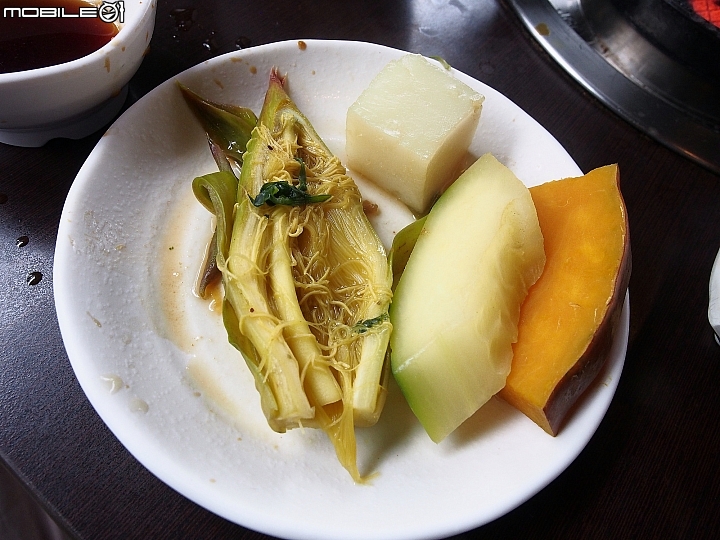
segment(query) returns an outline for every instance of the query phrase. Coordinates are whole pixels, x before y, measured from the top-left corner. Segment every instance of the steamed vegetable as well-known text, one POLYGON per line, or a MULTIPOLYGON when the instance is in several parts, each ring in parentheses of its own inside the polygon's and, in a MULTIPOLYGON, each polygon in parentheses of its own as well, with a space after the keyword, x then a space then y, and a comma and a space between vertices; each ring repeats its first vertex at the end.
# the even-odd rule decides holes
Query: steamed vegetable
POLYGON ((552 436, 558 433, 572 409, 609 359, 618 331, 632 267, 628 219, 619 183, 619 170, 617 164, 594 169, 582 177, 560 179, 530 188, 545 241, 547 261, 544 273, 530 292, 522 307, 511 372, 500 396, 525 414, 552 436))
POLYGON ((417 54, 408 54, 388 63, 376 76, 348 110, 346 120, 346 146, 348 166, 401 200, 417 215, 425 215, 435 200, 461 172, 464 158, 479 122, 484 97, 462 82, 446 69, 417 54))
MULTIPOLYGON (((283 89, 284 79, 273 69, 262 111, 245 150, 240 155, 242 166, 239 179, 228 169, 195 179, 196 195, 217 217, 217 265, 222 273, 224 291, 223 318, 230 342, 240 350, 255 379, 263 411, 272 429, 279 432, 302 426, 321 428, 327 433, 342 464, 356 481, 362 481, 356 458, 355 425, 374 425, 384 404, 388 372, 387 351, 391 328, 387 314, 391 296, 392 277, 383 246, 364 215, 359 191, 338 159, 334 156, 283 89)), ((223 125, 219 130, 226 139, 233 139, 223 125)))
MULTIPOLYGON (((239 171, 242 163, 242 158, 253 129, 257 123, 257 118, 253 111, 247 108, 217 103, 204 99, 182 84, 177 83, 186 102, 205 130, 212 155, 220 171, 231 172, 234 179, 235 171, 239 171)), ((195 292, 203 299, 207 296, 208 287, 220 279, 221 275, 216 263, 218 248, 217 232, 209 243, 195 292)), ((208 188, 202 181, 197 181, 192 184, 195 195, 205 207, 213 213, 213 206, 208 188)), ((232 191, 233 197, 238 185, 235 178, 235 187, 232 191)))
MULTIPOLYGON (((178 83, 180 89, 186 102, 202 125, 211 141, 217 147, 212 156, 217 160, 233 160, 238 164, 242 163, 244 153, 252 132, 257 123, 257 117, 251 109, 234 105, 218 103, 204 99, 182 84, 178 83)), ((224 170, 225 166, 218 162, 220 170, 224 170)))
POLYGON ((463 173, 438 200, 422 223, 409 226, 395 238, 392 261, 400 267, 405 257, 407 262, 397 285, 390 315, 394 330, 391 340, 393 374, 413 411, 433 441, 440 442, 484 404, 505 385, 513 356, 512 343, 516 341, 520 307, 529 289, 542 273, 545 260, 542 236, 533 202, 528 190, 514 174, 491 155, 485 154, 463 173))

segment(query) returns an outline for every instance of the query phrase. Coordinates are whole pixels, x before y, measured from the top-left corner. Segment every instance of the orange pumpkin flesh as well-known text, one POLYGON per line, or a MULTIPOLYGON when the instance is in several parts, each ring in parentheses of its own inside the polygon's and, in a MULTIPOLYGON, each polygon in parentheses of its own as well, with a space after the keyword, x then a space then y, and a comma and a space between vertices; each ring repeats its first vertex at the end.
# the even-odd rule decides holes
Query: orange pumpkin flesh
POLYGON ((525 414, 551 435, 556 435, 569 411, 595 378, 607 359, 618 326, 631 271, 631 260, 626 209, 620 191, 617 164, 595 169, 583 177, 553 181, 530 189, 544 238, 547 262, 543 274, 530 291, 522 306, 511 371, 500 396, 525 414))

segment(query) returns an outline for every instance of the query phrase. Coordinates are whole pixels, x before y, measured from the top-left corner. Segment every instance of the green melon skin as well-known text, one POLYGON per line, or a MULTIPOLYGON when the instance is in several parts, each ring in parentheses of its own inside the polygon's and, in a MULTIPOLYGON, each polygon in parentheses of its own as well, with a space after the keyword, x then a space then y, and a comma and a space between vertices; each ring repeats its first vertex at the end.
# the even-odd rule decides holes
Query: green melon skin
POLYGON ((394 328, 391 338, 391 363, 393 374, 413 411, 433 441, 440 442, 475 412, 505 385, 512 358, 512 345, 516 340, 520 307, 529 289, 539 277, 545 264, 543 241, 534 205, 528 189, 513 173, 489 153, 480 158, 457 179, 436 202, 428 215, 396 288, 390 311, 390 319, 394 328))

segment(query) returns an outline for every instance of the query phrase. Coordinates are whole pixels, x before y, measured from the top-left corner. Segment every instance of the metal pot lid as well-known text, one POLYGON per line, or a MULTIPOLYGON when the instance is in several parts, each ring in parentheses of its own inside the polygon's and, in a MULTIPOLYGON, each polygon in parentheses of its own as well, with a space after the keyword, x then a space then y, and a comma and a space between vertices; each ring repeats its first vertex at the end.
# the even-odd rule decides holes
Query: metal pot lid
POLYGON ((508 0, 530 32, 552 57, 574 78, 609 108, 651 137, 715 172, 720 174, 720 30, 690 11, 685 0, 637 0, 615 3, 611 0, 508 0))

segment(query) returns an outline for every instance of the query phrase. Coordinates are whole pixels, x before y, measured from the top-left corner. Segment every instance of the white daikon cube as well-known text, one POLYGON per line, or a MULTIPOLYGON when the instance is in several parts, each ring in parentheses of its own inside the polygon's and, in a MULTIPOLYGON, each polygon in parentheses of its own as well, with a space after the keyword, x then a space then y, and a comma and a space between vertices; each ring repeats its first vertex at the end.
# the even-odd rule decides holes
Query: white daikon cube
POLYGON ((411 54, 389 63, 372 81, 348 111, 346 123, 347 166, 396 196, 418 215, 426 214, 434 200, 460 174, 464 157, 477 127, 484 97, 456 78, 447 70, 419 55, 411 54))

